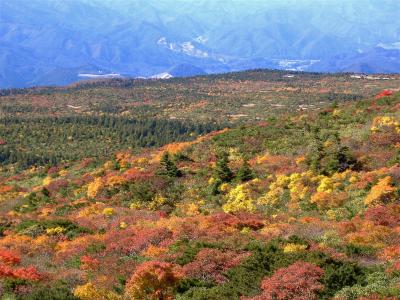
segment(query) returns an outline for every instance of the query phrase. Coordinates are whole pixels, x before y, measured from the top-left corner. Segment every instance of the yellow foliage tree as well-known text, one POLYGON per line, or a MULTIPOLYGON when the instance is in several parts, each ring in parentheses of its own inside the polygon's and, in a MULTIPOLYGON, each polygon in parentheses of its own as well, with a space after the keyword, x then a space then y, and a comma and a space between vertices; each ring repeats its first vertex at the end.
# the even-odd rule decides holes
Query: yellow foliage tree
POLYGON ((89 282, 83 285, 77 286, 74 291, 74 296, 82 300, 121 300, 122 298, 121 296, 111 291, 110 291, 96 287, 95 285, 89 282))
POLYGON ((46 176, 43 180, 43 185, 46 186, 47 186, 52 182, 52 178, 50 176, 46 176))
POLYGON ((88 185, 87 193, 88 197, 95 198, 98 193, 103 186, 103 181, 101 177, 98 177, 92 182, 88 185))
POLYGON ((396 118, 392 116, 377 116, 379 117, 375 117, 372 123, 370 130, 374 132, 378 131, 381 129, 388 128, 386 129, 393 128, 399 133, 400 131, 400 123, 397 118, 396 118))
POLYGON ((323 177, 321 180, 319 185, 317 189, 318 192, 325 192, 329 193, 333 191, 334 187, 334 183, 332 179, 328 177, 323 177))
POLYGON ((113 215, 115 212, 114 208, 110 207, 106 207, 108 208, 104 208, 102 212, 103 215, 108 216, 108 217, 113 215))
POLYGON ((243 211, 254 212, 256 209, 255 202, 251 196, 251 192, 248 187, 248 183, 244 184, 241 184, 230 190, 230 191, 227 195, 227 201, 222 207, 224 211, 228 213, 230 212, 243 211))
POLYGON ((300 173, 294 173, 290 175, 290 183, 288 184, 289 192, 290 190, 291 201, 298 202, 296 201, 304 200, 306 197, 309 191, 309 187, 305 185, 303 181, 308 179, 307 178, 306 173, 298 174, 300 173))
POLYGON ((285 245, 284 250, 283 248, 284 253, 288 253, 299 252, 303 251, 307 249, 307 245, 298 244, 292 243, 288 243, 290 244, 285 245))

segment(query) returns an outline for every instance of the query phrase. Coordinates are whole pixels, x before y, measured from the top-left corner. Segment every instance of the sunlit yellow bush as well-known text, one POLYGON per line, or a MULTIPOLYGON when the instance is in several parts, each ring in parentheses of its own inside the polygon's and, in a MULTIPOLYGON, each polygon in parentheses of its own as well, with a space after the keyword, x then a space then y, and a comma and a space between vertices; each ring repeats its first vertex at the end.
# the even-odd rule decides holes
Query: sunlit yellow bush
POLYGON ((308 245, 297 244, 293 243, 289 243, 285 245, 283 251, 285 252, 283 253, 287 253, 300 252, 306 250, 307 246, 308 245))
POLYGON ((223 210, 228 213, 230 212, 243 211, 253 212, 256 210, 255 201, 251 196, 251 192, 248 187, 248 183, 244 184, 241 184, 230 190, 230 191, 227 195, 227 202, 223 206, 223 210))

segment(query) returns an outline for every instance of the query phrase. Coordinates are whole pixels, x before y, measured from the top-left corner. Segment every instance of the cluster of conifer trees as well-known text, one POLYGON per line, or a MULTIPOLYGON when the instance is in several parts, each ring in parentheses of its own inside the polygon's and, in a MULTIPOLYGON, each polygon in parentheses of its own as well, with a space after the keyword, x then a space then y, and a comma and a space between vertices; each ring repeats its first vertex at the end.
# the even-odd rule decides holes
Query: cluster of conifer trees
POLYGON ((199 135, 205 134, 220 128, 219 125, 207 123, 194 123, 175 120, 149 119, 134 119, 110 115, 96 116, 76 116, 31 118, 7 117, 0 119, 0 126, 2 134, 1 138, 5 140, 4 144, 0 146, 0 164, 17 163, 22 168, 34 165, 54 165, 63 161, 110 154, 120 149, 148 147, 158 147, 171 142, 190 140, 199 135))

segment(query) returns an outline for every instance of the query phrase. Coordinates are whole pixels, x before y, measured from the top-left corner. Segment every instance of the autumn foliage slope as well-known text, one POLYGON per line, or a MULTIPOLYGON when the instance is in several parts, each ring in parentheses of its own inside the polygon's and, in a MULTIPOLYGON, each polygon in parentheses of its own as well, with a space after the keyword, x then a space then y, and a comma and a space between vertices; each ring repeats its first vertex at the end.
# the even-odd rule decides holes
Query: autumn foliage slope
POLYGON ((19 172, 3 168, 0 179, 0 293, 7 299, 256 299, 396 299, 400 296, 400 94, 384 92, 375 98, 346 104, 334 105, 306 113, 285 114, 267 118, 263 122, 209 133, 194 140, 136 152, 129 150, 110 155, 109 159, 91 158, 49 167, 33 167, 19 172))

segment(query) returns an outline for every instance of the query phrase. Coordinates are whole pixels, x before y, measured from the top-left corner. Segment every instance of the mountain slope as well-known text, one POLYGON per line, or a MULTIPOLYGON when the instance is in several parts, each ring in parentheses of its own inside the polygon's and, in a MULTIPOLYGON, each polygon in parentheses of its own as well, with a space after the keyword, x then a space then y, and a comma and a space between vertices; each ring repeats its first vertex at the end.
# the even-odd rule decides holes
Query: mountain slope
MULTIPOLYGON (((340 2, 327 0, 317 5, 311 1, 253 1, 249 3, 243 0, 229 3, 208 0, 198 1, 121 1, 79 0, 71 1, 16 0, 0 2, 0 87, 18 87, 52 83, 61 85, 74 79, 73 73, 83 66, 90 65, 128 76, 150 76, 161 73, 181 64, 189 64, 208 73, 212 73, 263 67, 286 68, 280 61, 298 60, 307 65, 309 60, 320 60, 323 64, 319 70, 335 71, 329 60, 338 55, 349 55, 359 51, 368 52, 379 44, 390 44, 400 41, 400 5, 399 1, 354 0, 340 2), (56 75, 53 81, 45 77, 56 75)), ((377 72, 373 64, 370 72, 377 72)), ((347 70, 358 70, 351 66, 347 70)))
POLYGON ((310 70, 330 72, 347 72, 370 73, 398 73, 400 66, 400 49, 395 48, 395 47, 387 49, 380 47, 376 47, 368 51, 361 53, 352 54, 337 56, 322 62, 317 63, 310 68, 310 70))
MULTIPOLYGON (((45 131, 44 139, 52 132, 62 140, 63 133, 71 144, 78 137, 73 129, 85 130, 84 126, 74 126, 73 119, 89 124, 83 146, 104 150, 104 156, 86 157, 45 167, 38 166, 16 171, 13 165, 5 165, 0 171, 0 283, 3 295, 12 299, 149 299, 170 298, 193 300, 217 299, 228 300, 248 300, 271 299, 278 295, 286 299, 379 299, 400 297, 399 253, 400 225, 398 193, 400 188, 400 94, 387 90, 369 99, 326 106, 322 109, 277 114, 260 122, 212 132, 187 141, 168 143, 162 147, 121 149, 114 153, 107 152, 108 147, 98 143, 117 137, 115 133, 105 136, 105 128, 121 130, 121 122, 104 113, 92 132, 93 120, 86 113, 80 118, 52 118, 45 131), (57 122, 71 128, 57 131, 57 122)), ((142 130, 125 130, 125 137, 138 137, 145 140, 146 132, 158 132, 158 142, 168 132, 174 135, 180 131, 178 127, 167 127, 153 120, 144 124, 135 124, 142 130)), ((22 112, 13 119, 26 117, 34 127, 45 123, 44 119, 37 123, 24 103, 13 101, 14 106, 22 112)), ((38 108, 46 106, 44 95, 30 95, 38 108)), ((259 81, 243 81, 235 86, 247 89, 251 83, 258 88, 259 81)), ((192 88, 193 83, 188 80, 179 83, 186 90, 192 88)), ((26 134, 19 122, 16 137, 26 134)), ((9 143, 0 137, 0 150, 9 143)), ((96 93, 103 99, 105 90, 97 89, 96 93)), ((178 80, 160 81, 165 85, 178 80)), ((205 84, 204 77, 195 78, 205 84)), ((0 120, 10 123, 11 117, 0 120)), ((34 147, 38 151, 45 147, 34 147)))

